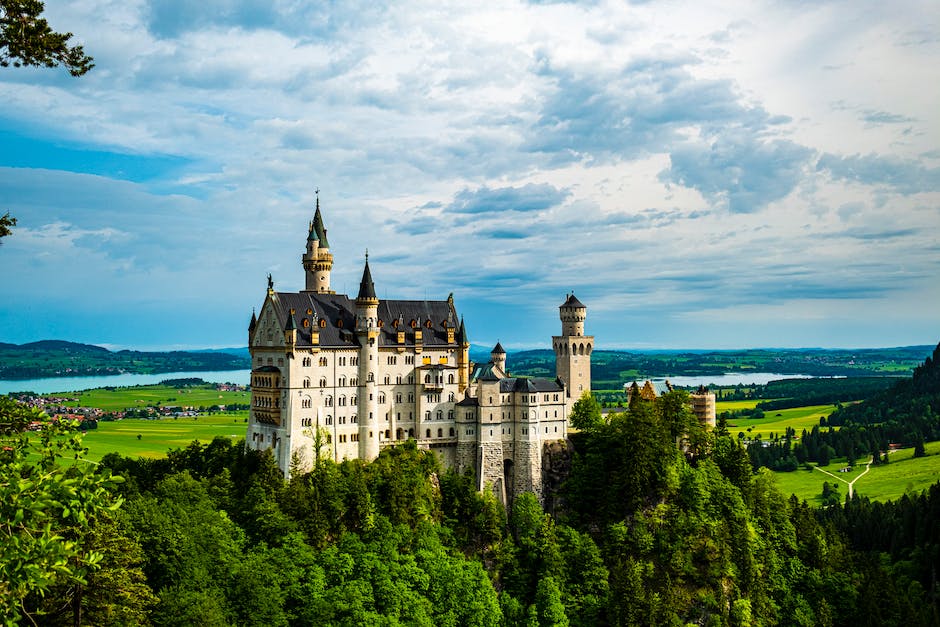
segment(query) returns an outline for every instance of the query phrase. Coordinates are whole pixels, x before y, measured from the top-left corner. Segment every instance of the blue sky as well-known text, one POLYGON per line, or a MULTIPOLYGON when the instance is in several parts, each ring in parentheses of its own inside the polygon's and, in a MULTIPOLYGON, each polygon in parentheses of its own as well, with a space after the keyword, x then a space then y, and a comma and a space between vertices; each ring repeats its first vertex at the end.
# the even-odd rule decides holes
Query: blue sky
POLYGON ((20 224, 0 247, 4 294, 0 307, 0 341, 17 343, 52 338, 143 349, 244 346, 250 311, 262 303, 269 271, 282 291, 304 286, 300 258, 318 187, 334 258, 333 286, 355 292, 367 248, 379 298, 454 298, 475 344, 544 349, 560 326, 556 311, 570 289, 589 307, 587 326, 601 348, 863 347, 937 343, 940 334, 940 4, 933 2, 557 2, 299 3, 286 1, 82 0, 46 3, 47 18, 86 47, 98 67, 78 80, 61 70, 0 68, 0 210, 13 212, 20 224))

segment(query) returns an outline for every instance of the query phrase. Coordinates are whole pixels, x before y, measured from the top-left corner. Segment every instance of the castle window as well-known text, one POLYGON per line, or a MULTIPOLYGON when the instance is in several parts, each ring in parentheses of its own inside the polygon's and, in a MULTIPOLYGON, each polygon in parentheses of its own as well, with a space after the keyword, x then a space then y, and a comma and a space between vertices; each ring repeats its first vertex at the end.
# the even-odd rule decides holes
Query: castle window
POLYGON ((322 367, 329 365, 326 357, 321 357, 319 360, 319 365, 322 367))
POLYGON ((346 381, 347 381, 345 376, 340 376, 338 380, 337 385, 341 387, 345 387, 346 385, 346 381))
POLYGON ((336 322, 336 327, 338 328, 342 328, 343 326, 343 322, 342 318, 338 318, 336 322))
POLYGON ((305 388, 309 388, 311 384, 309 377, 305 377, 303 381, 303 387, 305 388))
POLYGON ((440 427, 437 431, 437 437, 439 438, 443 437, 443 431, 440 427))
POLYGON ((388 365, 395 365, 397 361, 397 357, 395 356, 388 356, 387 361, 388 365))
POLYGON ((327 407, 332 407, 333 405, 333 397, 329 395, 325 397, 324 405, 327 407))
POLYGON ((339 416, 338 419, 338 424, 343 425, 341 424, 346 424, 346 420, 345 416, 339 416))
POLYGON ((400 428, 399 427, 396 431, 396 439, 401 440, 403 436, 403 430, 400 428))
POLYGON ((373 372, 369 372, 367 375, 367 382, 371 382, 374 381, 374 374, 373 372))
POLYGON ((332 438, 331 434, 327 434, 326 438, 326 442, 327 444, 331 444, 332 440, 332 438))
POLYGON ((408 375, 407 379, 407 383, 409 384, 413 384, 414 382, 414 375, 408 375))
POLYGON ((448 418, 449 420, 453 420, 454 418, 454 412, 453 410, 449 410, 448 413, 448 418))
POLYGON ((378 403, 381 404, 385 404, 386 402, 386 397, 384 393, 381 393, 378 398, 378 403))
POLYGON ((341 406, 346 406, 346 398, 344 395, 340 395, 338 399, 338 405, 341 406))
POLYGON ((409 403, 413 403, 414 401, 414 394, 410 392, 409 391, 408 397, 408 401, 409 403))
POLYGON ((414 329, 415 328, 417 328, 417 321, 414 319, 413 318, 410 322, 410 327, 414 329))
POLYGON ((431 329, 433 325, 430 319, 428 319, 425 323, 425 327, 429 329, 431 329))
POLYGON ((359 381, 358 378, 359 377, 352 377, 350 380, 350 386, 358 386, 359 381))
POLYGON ((438 410, 436 416, 438 421, 443 419, 443 412, 440 410, 438 410))
POLYGON ((385 439, 390 439, 391 435, 390 434, 390 430, 386 430, 384 434, 385 439))
POLYGON ((333 424, 333 420, 332 415, 328 414, 327 415, 325 419, 325 424, 327 425, 331 425, 333 424))
POLYGON ((350 357, 350 365, 358 365, 358 357, 350 357))
POLYGON ((324 377, 322 377, 319 381, 319 387, 326 387, 327 385, 327 379, 324 377))
POLYGON ((395 396, 395 402, 396 404, 400 404, 402 401, 402 396, 400 393, 396 393, 395 396))
POLYGON ((385 385, 389 385, 390 383, 390 376, 386 375, 383 381, 385 385))
POLYGON ((327 323, 325 319, 320 319, 319 322, 319 327, 321 328, 325 328, 327 323))
POLYGON ((448 402, 455 402, 455 395, 452 391, 448 396, 448 402))
POLYGON ((352 396, 351 397, 350 404, 353 406, 357 405, 357 397, 358 396, 354 395, 352 396))
POLYGON ((413 438, 415 437, 414 430, 415 429, 411 428, 408 431, 408 436, 409 438, 413 438))
POLYGON ((302 326, 305 328, 309 328, 310 324, 310 323, 309 319, 305 318, 304 318, 302 322, 302 326))
POLYGON ((425 384, 430 384, 431 382, 431 378, 430 374, 426 374, 424 380, 425 384))
POLYGON ((431 431, 432 430, 428 429, 426 431, 426 438, 430 438, 431 436, 431 431))
POLYGON ((384 321, 382 319, 378 319, 376 323, 376 324, 378 328, 383 328, 384 325, 384 321))
POLYGON ((401 384, 402 382, 402 377, 401 375, 397 375, 396 378, 396 384, 401 384))
POLYGON ((354 424, 358 423, 358 419, 357 415, 354 414, 351 418, 350 422, 354 424))
POLYGON ((449 435, 450 437, 454 437, 455 436, 455 432, 454 428, 450 428, 449 431, 449 435))
POLYGON ((309 367, 312 365, 312 361, 310 357, 304 357, 302 361, 302 365, 305 367, 309 367))
POLYGON ((454 382, 454 376, 452 373, 448 375, 448 382, 449 384, 453 384, 454 382))
POLYGON ((430 420, 431 418, 431 413, 430 411, 426 411, 425 414, 425 420, 430 420))

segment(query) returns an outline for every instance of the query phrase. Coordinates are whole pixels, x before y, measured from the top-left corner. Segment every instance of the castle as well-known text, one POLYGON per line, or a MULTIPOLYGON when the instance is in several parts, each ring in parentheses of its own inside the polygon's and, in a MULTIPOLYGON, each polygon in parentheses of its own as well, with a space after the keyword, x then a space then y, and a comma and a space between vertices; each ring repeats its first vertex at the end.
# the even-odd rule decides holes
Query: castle
POLYGON ((458 316, 452 295, 445 300, 380 300, 377 296, 367 255, 358 292, 354 299, 331 289, 332 256, 318 201, 302 259, 306 288, 299 292, 277 292, 269 274, 267 294, 257 317, 253 312, 249 328, 252 398, 246 445, 257 450, 271 449, 281 471, 288 477, 292 469, 307 470, 317 458, 373 460, 382 448, 414 439, 419 447, 435 451, 445 465, 461 472, 473 470, 481 491, 488 483, 505 502, 525 490, 541 495, 543 444, 566 438, 569 413, 574 402, 590 387, 590 361, 595 338, 583 334, 587 308, 571 293, 560 307, 561 334, 552 338, 556 362, 556 379, 510 377, 503 348, 498 342, 486 364, 473 364, 468 357, 470 344, 463 319, 458 316))

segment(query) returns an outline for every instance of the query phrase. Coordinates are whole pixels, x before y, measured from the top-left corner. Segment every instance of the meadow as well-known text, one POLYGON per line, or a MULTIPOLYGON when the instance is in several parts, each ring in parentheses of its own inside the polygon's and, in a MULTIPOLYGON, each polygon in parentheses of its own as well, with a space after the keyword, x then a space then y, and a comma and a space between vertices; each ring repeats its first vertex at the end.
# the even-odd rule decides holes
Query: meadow
POLYGON ((44 396, 53 396, 73 398, 78 400, 66 402, 66 406, 75 407, 79 406, 100 408, 105 411, 118 411, 130 408, 140 408, 150 406, 177 406, 208 407, 213 405, 250 404, 250 395, 249 391, 232 392, 216 390, 213 385, 179 388, 160 385, 149 385, 120 388, 100 388, 78 392, 71 392, 44 396))
POLYGON ((192 417, 149 419, 126 419, 118 421, 99 421, 97 429, 86 432, 83 442, 88 449, 87 459, 96 462, 113 451, 134 459, 138 457, 157 458, 165 456, 169 450, 188 446, 194 439, 206 444, 218 436, 234 439, 245 438, 248 411, 239 411, 192 417))
MULTIPOLYGON (((875 466, 854 484, 855 493, 875 501, 895 500, 907 492, 919 493, 940 479, 940 442, 926 443, 926 456, 918 459, 913 458, 913 448, 890 452, 888 465, 875 466)), ((843 500, 848 494, 848 485, 820 471, 800 469, 796 471, 775 473, 778 487, 786 494, 795 494, 799 499, 808 501, 811 505, 819 505, 822 501, 821 496, 823 482, 835 483, 843 500)), ((851 481, 863 473, 865 469, 864 463, 859 462, 850 473, 838 473, 838 469, 844 466, 844 462, 835 461, 824 469, 847 481, 851 481)))
MULTIPOLYGON (((804 429, 810 431, 814 426, 818 426, 820 417, 828 417, 835 409, 835 405, 813 405, 802 407, 766 411, 763 418, 750 418, 741 416, 733 418, 728 422, 728 431, 735 436, 740 432, 744 432, 746 438, 755 440, 759 434, 761 439, 766 440, 773 434, 781 436, 785 433, 786 428, 790 427, 794 429, 798 438, 804 429)), ((753 408, 758 401, 754 400, 740 401, 720 402, 715 405, 717 413, 728 411, 753 408)))

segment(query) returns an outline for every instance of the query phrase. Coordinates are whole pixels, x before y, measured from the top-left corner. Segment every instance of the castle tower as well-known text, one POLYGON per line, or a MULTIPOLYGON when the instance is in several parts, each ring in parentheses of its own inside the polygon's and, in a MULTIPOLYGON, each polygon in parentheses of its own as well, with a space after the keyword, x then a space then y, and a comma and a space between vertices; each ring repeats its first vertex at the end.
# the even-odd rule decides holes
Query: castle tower
POLYGON ((315 216, 309 227, 306 250, 302 258, 303 265, 305 272, 305 290, 320 293, 334 293, 330 286, 330 276, 333 263, 333 258, 329 250, 329 243, 327 239, 327 231, 324 226, 317 195, 315 216))
POLYGON ((379 363, 378 344, 379 331, 377 313, 379 301, 376 295, 368 261, 367 254, 358 296, 355 301, 356 309, 356 333, 360 342, 359 365, 359 412, 358 416, 359 434, 359 458, 365 460, 373 460, 378 456, 379 450, 377 383, 379 363))
POLYGON ((499 341, 492 350, 490 356, 492 361, 499 369, 504 374, 506 374, 506 353, 499 341))
POLYGON ((560 317, 562 324, 562 335, 553 337, 553 345, 556 361, 556 376, 564 381, 569 403, 577 401, 585 391, 591 390, 590 356, 593 350, 594 336, 584 336, 584 322, 586 318, 586 306, 577 299, 572 292, 560 307, 560 317))

